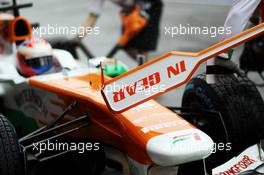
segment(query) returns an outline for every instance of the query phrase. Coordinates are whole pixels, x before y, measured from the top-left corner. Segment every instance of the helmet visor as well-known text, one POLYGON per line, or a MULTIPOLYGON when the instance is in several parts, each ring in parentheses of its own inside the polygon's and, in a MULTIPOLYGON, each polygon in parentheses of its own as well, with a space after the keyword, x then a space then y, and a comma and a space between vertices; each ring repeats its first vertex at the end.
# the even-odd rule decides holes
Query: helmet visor
POLYGON ((50 56, 46 56, 42 57, 34 58, 28 60, 24 60, 26 65, 31 67, 34 68, 39 68, 49 65, 53 64, 52 63, 52 58, 54 57, 50 56))

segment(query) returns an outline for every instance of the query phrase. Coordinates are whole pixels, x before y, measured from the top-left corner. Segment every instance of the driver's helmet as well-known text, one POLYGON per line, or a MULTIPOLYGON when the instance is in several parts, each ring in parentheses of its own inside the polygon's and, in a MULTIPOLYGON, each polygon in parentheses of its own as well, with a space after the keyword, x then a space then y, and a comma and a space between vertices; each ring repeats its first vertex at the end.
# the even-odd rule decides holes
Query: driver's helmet
POLYGON ((36 75, 40 75, 48 71, 52 68, 53 64, 53 59, 52 48, 51 46, 46 40, 38 38, 33 38, 31 39, 25 40, 23 43, 18 46, 17 51, 17 67, 20 74, 26 77, 28 77, 36 75))

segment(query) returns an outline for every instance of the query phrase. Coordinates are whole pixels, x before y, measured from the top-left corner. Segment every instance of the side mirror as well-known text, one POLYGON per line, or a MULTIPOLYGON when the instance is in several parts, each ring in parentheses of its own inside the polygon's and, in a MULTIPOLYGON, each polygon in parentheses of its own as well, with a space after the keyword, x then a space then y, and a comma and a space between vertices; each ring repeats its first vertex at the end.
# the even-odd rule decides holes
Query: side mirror
POLYGON ((0 83, 1 83, 16 84, 24 81, 25 79, 22 77, 20 77, 14 76, 10 74, 11 75, 4 74, 0 74, 0 83))
POLYGON ((0 74, 0 83, 14 83, 13 78, 10 76, 8 76, 4 74, 0 74))

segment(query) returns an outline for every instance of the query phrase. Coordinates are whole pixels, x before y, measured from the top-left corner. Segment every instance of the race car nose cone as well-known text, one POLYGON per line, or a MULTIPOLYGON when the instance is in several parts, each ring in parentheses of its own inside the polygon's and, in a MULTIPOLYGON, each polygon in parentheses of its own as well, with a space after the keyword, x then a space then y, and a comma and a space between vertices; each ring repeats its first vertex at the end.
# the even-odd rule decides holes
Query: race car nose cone
POLYGON ((151 138, 147 144, 147 151, 149 155, 153 162, 161 166, 172 166, 193 161, 200 160, 209 156, 213 150, 214 143, 210 137, 201 131, 197 129, 188 129, 190 130, 179 131, 173 132, 158 136, 151 138))

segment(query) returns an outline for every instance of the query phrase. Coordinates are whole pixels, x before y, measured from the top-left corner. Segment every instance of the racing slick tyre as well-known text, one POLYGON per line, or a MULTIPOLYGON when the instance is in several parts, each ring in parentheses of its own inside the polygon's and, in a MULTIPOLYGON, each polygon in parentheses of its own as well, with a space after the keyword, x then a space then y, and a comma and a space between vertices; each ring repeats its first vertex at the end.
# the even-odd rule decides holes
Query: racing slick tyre
POLYGON ((217 75, 217 84, 207 84, 205 80, 205 75, 200 75, 194 78, 187 84, 183 97, 182 104, 183 108, 189 108, 198 111, 200 111, 198 115, 189 116, 184 119, 186 119, 209 135, 215 142, 213 153, 210 157, 206 159, 208 170, 213 168, 225 162, 246 148, 258 142, 264 135, 264 103, 262 98, 254 84, 246 77, 236 76, 232 74, 228 74, 224 75, 217 75), (209 111, 208 113, 203 111, 209 111))
POLYGON ((22 175, 24 174, 23 161, 21 152, 15 130, 14 129, 11 123, 1 114, 0 115, 0 165, 0 174, 3 175, 22 175))

